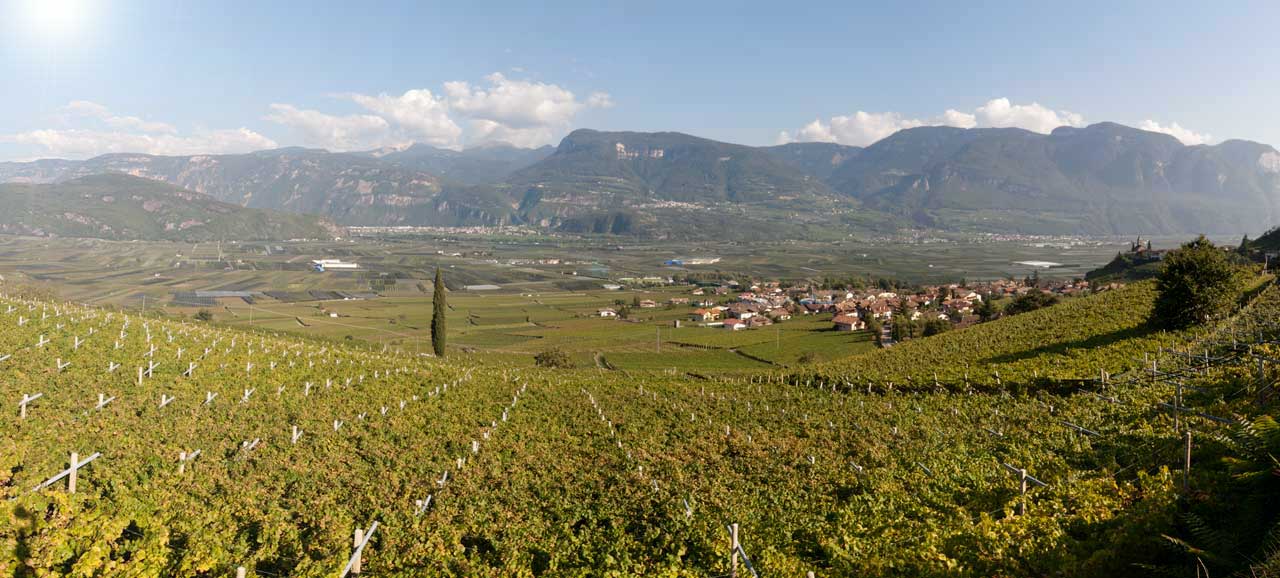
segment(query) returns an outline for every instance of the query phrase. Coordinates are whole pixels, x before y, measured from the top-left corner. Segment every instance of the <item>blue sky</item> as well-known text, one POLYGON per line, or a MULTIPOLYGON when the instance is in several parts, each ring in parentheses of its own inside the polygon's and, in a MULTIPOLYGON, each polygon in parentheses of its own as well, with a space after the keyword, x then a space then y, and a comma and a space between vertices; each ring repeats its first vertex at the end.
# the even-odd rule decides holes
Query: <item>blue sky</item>
POLYGON ((1280 115, 1276 111, 1280 49, 1273 27, 1280 19, 1280 3, 1122 2, 1118 3, 944 2, 831 3, 591 2, 148 2, 129 0, 0 0, 0 137, 0 159, 89 156, 118 151, 165 153, 228 152, 294 145, 356 150, 418 141, 456 148, 498 139, 529 146, 556 142, 571 129, 673 130, 746 144, 772 144, 786 140, 828 140, 863 145, 908 125, 1015 126, 1047 132, 1053 125, 1112 121, 1171 132, 1190 143, 1246 138, 1280 145, 1280 115))

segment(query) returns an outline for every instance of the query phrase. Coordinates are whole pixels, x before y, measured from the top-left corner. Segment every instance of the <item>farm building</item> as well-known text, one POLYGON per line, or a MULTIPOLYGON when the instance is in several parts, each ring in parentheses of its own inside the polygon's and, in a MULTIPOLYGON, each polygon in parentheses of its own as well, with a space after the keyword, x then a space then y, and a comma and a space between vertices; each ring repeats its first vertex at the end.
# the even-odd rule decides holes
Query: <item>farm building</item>
POLYGON ((865 322, 855 316, 849 315, 838 315, 832 319, 835 330, 840 331, 853 331, 866 328, 865 322))
POLYGON ((318 272, 323 272, 327 270, 350 270, 359 269, 359 264, 352 262, 347 262, 337 259, 320 259, 312 261, 314 270, 318 272))

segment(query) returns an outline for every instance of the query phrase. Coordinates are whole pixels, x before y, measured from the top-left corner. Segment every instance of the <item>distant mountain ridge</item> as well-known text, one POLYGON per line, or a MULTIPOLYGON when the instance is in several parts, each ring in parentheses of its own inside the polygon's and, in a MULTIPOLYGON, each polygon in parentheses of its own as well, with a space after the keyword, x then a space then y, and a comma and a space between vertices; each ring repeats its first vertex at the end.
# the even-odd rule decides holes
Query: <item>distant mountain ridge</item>
POLYGON ((903 130, 870 146, 833 172, 829 182, 836 190, 864 201, 868 207, 912 218, 917 223, 948 229, 965 228, 1053 233, 1128 234, 1230 233, 1261 230, 1280 218, 1280 153, 1270 146, 1244 141, 1228 141, 1218 145, 1186 146, 1170 136, 1107 122, 1083 128, 1061 127, 1046 135, 1018 129, 960 129, 948 127, 925 127, 903 130))
POLYGON ((1170 136, 1106 122, 1082 128, 1060 127, 1048 135, 1012 128, 919 127, 900 131, 865 148, 826 143, 794 143, 770 147, 749 147, 677 133, 573 131, 554 148, 525 149, 499 144, 459 151, 423 146, 350 153, 294 148, 235 155, 159 156, 110 154, 85 161, 44 160, 31 163, 0 163, 0 181, 55 182, 92 174, 118 172, 164 181, 246 207, 320 214, 344 224, 393 225, 489 225, 522 223, 553 230, 660 238, 836 238, 852 232, 884 232, 908 226, 955 231, 1112 235, 1260 232, 1280 220, 1280 153, 1268 145, 1238 140, 1189 147, 1170 136))
POLYGON ((88 176, 53 184, 0 183, 0 233, 40 236, 85 237, 121 240, 179 240, 183 241, 242 240, 280 240, 300 238, 330 238, 342 234, 342 230, 319 216, 246 208, 217 201, 209 196, 148 179, 119 174, 88 176))
POLYGON ((135 154, 109 154, 82 161, 38 161, 34 163, 0 163, 0 181, 40 183, 59 182, 84 176, 108 173, 121 173, 165 182, 190 190, 208 194, 221 201, 249 207, 322 215, 344 224, 377 225, 429 225, 492 224, 506 221, 507 207, 487 191, 475 191, 469 186, 446 181, 431 173, 385 161, 364 153, 338 153, 297 147, 231 155, 160 156, 135 154))
POLYGON ((401 150, 371 151, 362 154, 371 156, 398 167, 430 173, 448 181, 469 184, 490 184, 500 182, 510 174, 545 158, 554 152, 555 148, 548 145, 533 149, 520 148, 506 143, 493 143, 459 151, 434 147, 419 142, 401 150))
MULTIPOLYGON (((697 236, 697 232, 724 232, 736 219, 742 225, 773 221, 779 228, 805 221, 826 220, 826 213, 838 206, 838 195, 823 182, 759 148, 720 142, 679 133, 604 132, 580 128, 565 137, 552 155, 509 176, 506 183, 508 194, 518 201, 519 218, 542 226, 582 232, 637 233, 660 236, 697 236), (790 214, 791 223, 783 223, 782 214, 790 214)), ((773 231, 756 228, 754 234, 770 236, 773 231)))

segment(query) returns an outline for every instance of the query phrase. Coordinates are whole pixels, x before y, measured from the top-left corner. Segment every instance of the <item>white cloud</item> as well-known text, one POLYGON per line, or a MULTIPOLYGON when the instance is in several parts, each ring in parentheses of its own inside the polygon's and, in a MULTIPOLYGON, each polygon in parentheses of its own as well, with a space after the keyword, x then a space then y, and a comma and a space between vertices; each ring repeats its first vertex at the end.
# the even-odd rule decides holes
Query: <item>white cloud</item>
POLYGON ((391 126, 386 120, 379 116, 362 114, 339 116, 308 109, 300 109, 292 105, 275 103, 270 105, 271 111, 264 119, 286 126, 295 132, 306 146, 318 147, 336 150, 354 150, 369 149, 398 144, 392 135, 391 126))
POLYGON ((159 134, 87 129, 44 129, 12 134, 0 135, 0 141, 39 147, 39 154, 58 158, 81 159, 109 153, 140 153, 160 155, 179 155, 241 153, 278 147, 273 140, 246 128, 196 132, 190 135, 159 134))
POLYGON ((161 122, 147 121, 135 116, 121 116, 111 113, 107 107, 90 101, 78 100, 70 103, 61 109, 63 122, 72 123, 79 119, 95 119, 101 121, 107 126, 117 129, 147 133, 178 133, 177 129, 173 125, 161 122))
POLYGON ((1142 122, 1138 128, 1149 131, 1163 133, 1173 136, 1186 145, 1192 145, 1207 144, 1213 141, 1212 135, 1205 133, 1197 133, 1181 126, 1177 122, 1173 122, 1166 126, 1162 125, 1155 121, 1149 119, 1142 122))
POLYGON ((598 91, 590 94, 586 102, 588 107, 597 108, 612 108, 615 104, 610 94, 598 91))
POLYGON ((1036 103, 1025 105, 1013 105, 1005 97, 991 100, 970 113, 949 109, 939 116, 926 119, 908 118, 896 112, 873 113, 861 111, 845 116, 835 116, 825 121, 817 119, 794 132, 782 131, 777 139, 779 143, 817 141, 859 146, 867 146, 900 130, 922 126, 951 126, 964 128, 985 127, 1016 127, 1044 133, 1062 125, 1083 126, 1083 116, 1072 112, 1051 110, 1036 103))
POLYGON ((572 92, 557 85, 538 82, 509 79, 500 73, 493 73, 485 77, 489 84, 487 87, 476 87, 465 81, 446 82, 443 87, 453 109, 472 118, 494 121, 518 129, 549 125, 567 124, 586 104, 578 100, 572 92))
POLYGON ((385 93, 375 96, 356 94, 346 95, 353 101, 396 127, 407 137, 413 140, 441 147, 455 146, 462 134, 462 130, 448 115, 448 103, 426 89, 408 90, 399 97, 389 96, 385 93))
POLYGON ((266 119, 289 127, 299 133, 308 145, 337 150, 360 150, 422 142, 438 147, 457 148, 466 143, 502 141, 519 146, 534 147, 550 143, 569 128, 577 114, 588 108, 611 108, 615 103, 607 92, 592 92, 582 101, 571 91, 556 84, 508 78, 500 72, 485 76, 483 86, 464 81, 445 82, 439 95, 426 88, 410 90, 399 96, 380 94, 376 96, 354 93, 335 95, 361 106, 365 113, 339 116, 315 110, 305 110, 286 104, 274 104, 266 119))
POLYGON ((1068 111, 1054 111, 1034 102, 1028 105, 1014 105, 1006 98, 991 99, 984 105, 976 109, 975 114, 979 126, 990 127, 1015 127, 1041 133, 1048 133, 1059 126, 1083 126, 1084 119, 1082 115, 1068 111))
POLYGON ((519 147, 534 148, 553 142, 556 138, 561 129, 548 126, 537 126, 525 128, 514 128, 495 121, 484 119, 474 119, 470 123, 469 141, 474 143, 495 142, 505 142, 519 147))
POLYGON ((939 124, 963 128, 973 128, 978 126, 976 115, 962 112, 952 109, 947 109, 939 119, 939 124))
MULTIPOLYGON (((298 144, 338 151, 368 150, 420 142, 443 148, 459 148, 464 144, 502 141, 529 148, 552 143, 570 129, 575 118, 584 110, 612 108, 615 104, 609 92, 590 91, 584 99, 558 84, 510 78, 496 71, 475 84, 464 81, 445 82, 440 92, 420 87, 398 95, 348 93, 331 96, 354 104, 359 109, 350 114, 340 114, 283 103, 272 103, 262 119, 288 129, 298 144)), ((113 112, 99 103, 78 99, 59 109, 50 128, 0 135, 0 143, 18 144, 30 149, 18 151, 18 155, 84 158, 112 152, 133 152, 167 155, 235 153, 278 147, 275 141, 250 129, 181 131, 173 124, 113 112)))
POLYGON ((117 115, 101 104, 82 100, 69 103, 60 109, 57 118, 62 126, 16 133, 0 134, 0 142, 29 146, 31 155, 39 156, 80 159, 108 153, 128 152, 164 155, 239 153, 277 147, 273 140, 247 128, 210 130, 200 129, 184 135, 172 124, 141 119, 135 116, 117 115))

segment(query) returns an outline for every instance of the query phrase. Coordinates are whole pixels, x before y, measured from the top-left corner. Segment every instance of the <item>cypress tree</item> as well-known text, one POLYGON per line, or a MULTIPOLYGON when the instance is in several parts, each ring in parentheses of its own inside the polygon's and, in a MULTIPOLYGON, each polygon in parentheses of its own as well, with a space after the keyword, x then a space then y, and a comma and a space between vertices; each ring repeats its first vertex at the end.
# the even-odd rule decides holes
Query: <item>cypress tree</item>
POLYGON ((446 337, 446 290, 441 270, 437 268, 434 282, 433 301, 433 314, 431 322, 431 340, 434 352, 437 357, 443 357, 445 353, 446 337))

